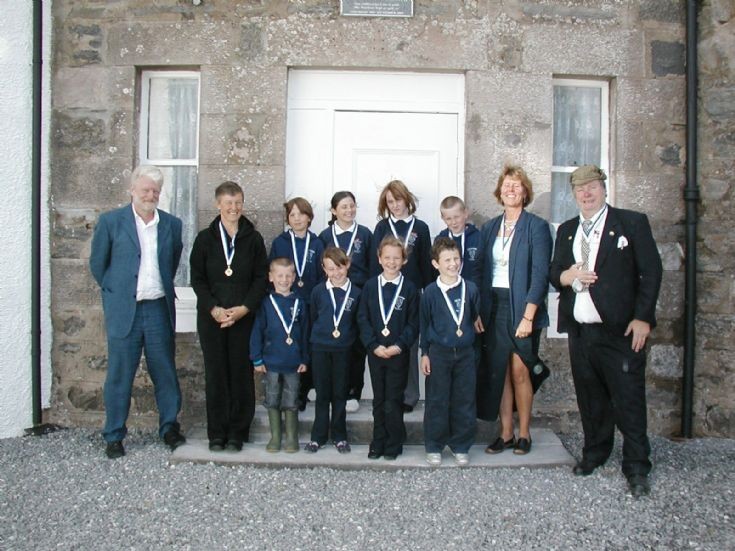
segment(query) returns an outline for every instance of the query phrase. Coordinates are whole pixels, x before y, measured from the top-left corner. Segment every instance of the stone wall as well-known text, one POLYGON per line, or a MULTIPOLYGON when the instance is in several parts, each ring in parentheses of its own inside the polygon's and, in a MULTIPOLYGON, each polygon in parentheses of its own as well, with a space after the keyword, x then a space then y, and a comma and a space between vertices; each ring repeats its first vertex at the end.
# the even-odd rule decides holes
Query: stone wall
POLYGON ((735 177, 735 0, 712 0, 705 3, 700 16, 699 55, 699 128, 698 169, 701 200, 698 234, 698 295, 694 411, 694 427, 699 433, 735 436, 735 311, 735 223, 735 215, 732 202, 735 177))
MULTIPOLYGON (((553 76, 586 76, 608 78, 611 83, 611 174, 616 204, 648 213, 664 260, 665 274, 658 310, 659 326, 650 342, 649 363, 650 426, 655 433, 671 434, 679 430, 684 272, 682 267, 685 100, 683 3, 676 0, 619 1, 551 0, 540 2, 469 0, 416 1, 413 19, 340 18, 338 1, 252 1, 205 0, 198 8, 184 0, 121 0, 117 2, 58 0, 54 3, 55 51, 53 78, 52 220, 54 348, 54 398, 50 416, 58 422, 99 425, 102 411, 101 388, 106 362, 100 298, 86 267, 92 230, 98 213, 127 202, 124 180, 134 161, 136 126, 136 69, 149 66, 196 67, 202 70, 199 223, 203 227, 212 217, 212 188, 225 179, 237 180, 244 186, 248 211, 269 243, 280 229, 284 182, 287 75, 290 67, 368 68, 459 71, 466 75, 465 196, 480 222, 499 212, 489 189, 504 161, 521 162, 533 177, 538 198, 531 209, 548 218, 551 158, 552 80, 553 76)), ((538 415, 560 430, 578 429, 578 418, 564 340, 547 340, 543 349, 555 371, 535 402, 538 415)), ((203 365, 195 335, 182 335, 177 344, 186 422, 203 422, 203 365)), ((698 403, 703 395, 726 395, 733 382, 723 385, 725 356, 732 358, 732 343, 727 350, 701 349, 712 375, 698 378, 698 403)), ((733 156, 727 169, 710 169, 713 197, 707 215, 725 218, 733 156)), ((132 424, 156 422, 150 382, 143 370, 137 379, 132 424)), ((728 288, 732 320, 732 266, 719 254, 702 286, 728 288), (715 271, 730 275, 725 284, 715 271)), ((733 435, 726 423, 698 420, 697 431, 733 435)), ((728 320, 713 303, 711 325, 728 320)), ((719 407, 718 420, 733 416, 731 405, 719 407)), ((719 228, 721 251, 729 241, 726 225, 719 228)), ((732 105, 721 99, 719 108, 730 121, 732 105)), ((720 135, 724 148, 732 142, 732 129, 720 135)))

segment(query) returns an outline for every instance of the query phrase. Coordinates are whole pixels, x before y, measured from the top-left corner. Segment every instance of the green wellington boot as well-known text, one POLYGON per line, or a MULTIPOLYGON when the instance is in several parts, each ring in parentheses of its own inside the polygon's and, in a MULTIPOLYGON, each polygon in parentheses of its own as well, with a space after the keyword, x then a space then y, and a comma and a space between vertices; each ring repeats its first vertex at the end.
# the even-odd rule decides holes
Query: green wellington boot
POLYGON ((281 412, 277 409, 269 408, 268 413, 269 425, 271 434, 271 438, 266 447, 266 451, 271 452, 277 452, 281 450, 281 412))
POLYGON ((298 438, 299 434, 298 411, 294 410, 285 410, 285 430, 286 434, 285 438, 284 451, 289 453, 293 453, 299 451, 299 442, 298 438))

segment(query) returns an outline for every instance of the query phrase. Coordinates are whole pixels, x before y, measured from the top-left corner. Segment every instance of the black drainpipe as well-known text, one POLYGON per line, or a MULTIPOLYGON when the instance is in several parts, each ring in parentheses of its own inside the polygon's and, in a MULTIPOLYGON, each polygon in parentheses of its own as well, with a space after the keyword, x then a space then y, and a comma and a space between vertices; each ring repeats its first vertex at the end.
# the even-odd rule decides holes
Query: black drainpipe
POLYGON ((697 212, 699 201, 699 190, 697 180, 697 101, 698 84, 697 63, 697 0, 688 0, 686 22, 686 74, 687 102, 686 125, 686 185, 684 191, 684 198, 686 207, 685 266, 685 327, 682 399, 682 416, 681 433, 684 438, 692 438, 693 396, 695 356, 696 311, 697 307, 696 277, 697 257, 697 212))
POLYGON ((31 432, 38 433, 42 423, 41 392, 41 289, 40 277, 41 261, 41 171, 42 96, 41 92, 42 78, 42 30, 43 7, 42 0, 33 0, 33 80, 32 145, 32 199, 31 258, 32 262, 31 279, 31 316, 32 390, 33 426, 31 432))

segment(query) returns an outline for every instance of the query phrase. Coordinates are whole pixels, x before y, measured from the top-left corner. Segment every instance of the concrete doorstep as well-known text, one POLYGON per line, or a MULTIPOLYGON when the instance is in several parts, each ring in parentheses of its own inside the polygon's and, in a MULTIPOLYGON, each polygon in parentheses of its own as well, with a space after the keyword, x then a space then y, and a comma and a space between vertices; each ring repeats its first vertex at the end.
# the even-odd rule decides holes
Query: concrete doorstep
POLYGON ((422 429, 423 409, 421 404, 411 413, 405 415, 408 437, 402 453, 396 460, 389 461, 383 458, 372 460, 367 458, 372 422, 369 402, 362 402, 360 411, 347 414, 348 432, 352 449, 351 453, 340 454, 330 442, 316 453, 303 452, 303 447, 307 442, 315 412, 311 403, 300 415, 300 451, 296 453, 267 452, 264 447, 269 437, 267 417, 264 408, 258 406, 251 430, 251 442, 246 443, 241 452, 211 452, 208 448, 208 442, 205 428, 195 427, 187 432, 187 443, 174 451, 169 460, 171 464, 188 463, 230 465, 247 465, 272 468, 309 468, 322 467, 346 470, 360 470, 367 469, 384 471, 410 469, 455 468, 543 467, 572 466, 575 461, 552 430, 545 428, 531 428, 532 451, 525 455, 516 455, 510 449, 495 455, 485 453, 489 430, 486 423, 479 423, 477 443, 470 451, 470 464, 466 467, 457 466, 449 449, 444 450, 441 467, 430 467, 425 460, 425 451, 422 442, 422 429))

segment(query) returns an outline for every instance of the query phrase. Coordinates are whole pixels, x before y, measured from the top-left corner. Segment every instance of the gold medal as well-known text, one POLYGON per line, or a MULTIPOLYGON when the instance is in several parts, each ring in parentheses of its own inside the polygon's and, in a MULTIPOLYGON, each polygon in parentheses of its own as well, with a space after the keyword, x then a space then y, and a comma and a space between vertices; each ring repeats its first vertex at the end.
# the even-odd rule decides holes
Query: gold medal
POLYGON ((290 335, 288 335, 285 341, 288 346, 289 344, 289 346, 293 344, 293 340, 290 335))
POLYGON ((303 287, 304 285, 304 284, 303 280, 299 280, 297 283, 298 287, 303 287))
POLYGON ((385 337, 386 337, 390 335, 390 331, 386 325, 381 332, 381 334, 385 337))
POLYGON ((459 328, 457 328, 456 333, 456 334, 458 337, 462 337, 463 333, 463 331, 459 328))
POLYGON ((341 333, 340 332, 336 327, 332 333, 332 336, 336 339, 340 337, 341 333))
POLYGON ((232 276, 233 272, 233 271, 229 265, 228 266, 224 273, 228 277, 232 276))

